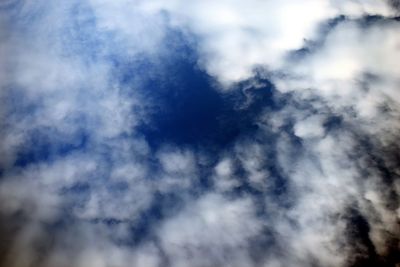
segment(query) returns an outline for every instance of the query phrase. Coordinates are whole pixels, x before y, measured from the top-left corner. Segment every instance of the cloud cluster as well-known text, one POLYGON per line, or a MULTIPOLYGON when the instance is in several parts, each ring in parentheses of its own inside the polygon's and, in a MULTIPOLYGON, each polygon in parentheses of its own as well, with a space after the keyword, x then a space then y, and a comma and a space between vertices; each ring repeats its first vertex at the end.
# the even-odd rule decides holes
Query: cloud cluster
MULTIPOLYGON (((67 267, 246 266, 280 267, 289 266, 397 266, 400 262, 400 178, 398 134, 400 115, 400 43, 396 1, 361 0, 357 1, 327 0, 240 1, 118 0, 59 1, 55 2, 12 0, 0 3, 0 236, 0 266, 14 267, 67 267), (211 142, 182 144, 171 142, 161 133, 157 144, 148 141, 153 137, 142 130, 157 128, 156 115, 161 122, 169 114, 162 102, 171 101, 178 107, 183 93, 174 89, 180 74, 190 80, 188 69, 171 70, 175 58, 190 62, 194 56, 196 70, 204 73, 202 84, 213 86, 221 100, 222 109, 234 106, 232 113, 216 118, 216 122, 226 119, 228 125, 204 132, 221 131, 228 136, 230 124, 245 125, 236 117, 245 118, 246 126, 227 143, 217 145, 211 142), (168 82, 173 89, 161 94, 158 90, 168 82), (190 57, 182 47, 195 51, 190 57)), ((194 109, 179 111, 191 120, 213 117, 194 109)), ((174 130, 180 131, 196 123, 174 130)))
POLYGON ((394 16, 396 12, 384 1, 367 0, 363 1, 322 0, 301 1, 288 0, 280 1, 262 1, 256 0, 244 3, 240 1, 194 1, 189 5, 183 1, 167 1, 157 0, 143 3, 143 9, 149 12, 158 12, 165 9, 171 17, 171 23, 179 27, 187 28, 200 36, 199 49, 201 54, 200 63, 210 74, 215 75, 223 85, 249 78, 253 75, 253 69, 259 65, 267 66, 273 70, 280 68, 285 61, 285 55, 290 51, 300 49, 305 45, 305 41, 317 37, 317 32, 322 23, 341 15, 355 18, 366 15, 394 16))

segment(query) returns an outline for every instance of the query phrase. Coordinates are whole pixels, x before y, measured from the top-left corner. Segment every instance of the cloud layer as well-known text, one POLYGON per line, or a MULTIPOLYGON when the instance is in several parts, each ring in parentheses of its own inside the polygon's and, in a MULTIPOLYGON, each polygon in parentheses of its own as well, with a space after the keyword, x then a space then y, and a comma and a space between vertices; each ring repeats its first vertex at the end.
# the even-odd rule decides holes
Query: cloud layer
POLYGON ((400 115, 400 47, 398 9, 396 1, 363 0, 359 1, 324 0, 296 1, 198 1, 128 0, 110 1, 98 0, 58 2, 11 0, 0 3, 0 236, 0 267, 64 267, 249 266, 279 267, 288 266, 398 266, 400 245, 400 176, 398 140, 400 115))

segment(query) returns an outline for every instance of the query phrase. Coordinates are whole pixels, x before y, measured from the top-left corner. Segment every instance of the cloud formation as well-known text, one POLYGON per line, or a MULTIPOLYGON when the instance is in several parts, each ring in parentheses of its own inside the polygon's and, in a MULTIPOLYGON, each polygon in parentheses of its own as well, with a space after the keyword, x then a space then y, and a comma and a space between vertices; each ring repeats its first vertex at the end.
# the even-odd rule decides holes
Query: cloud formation
POLYGON ((249 266, 281 267, 286 266, 399 266, 400 234, 399 126, 400 50, 398 7, 396 1, 363 0, 359 1, 326 0, 294 1, 182 1, 98 0, 58 2, 11 0, 0 3, 0 236, 0 267, 64 267, 249 266))
POLYGON ((301 49, 305 45, 305 41, 316 38, 318 30, 321 24, 340 15, 344 15, 353 18, 361 17, 367 15, 393 16, 397 13, 385 1, 348 1, 334 0, 296 1, 292 0, 276 1, 262 1, 256 0, 244 3, 240 1, 194 1, 189 5, 183 1, 160 1, 149 1, 143 4, 145 10, 149 12, 168 11, 171 16, 171 23, 179 27, 187 27, 201 37, 199 48, 201 54, 200 63, 209 73, 216 76, 224 84, 250 78, 255 67, 259 65, 268 67, 274 70, 279 69, 285 61, 285 55, 290 51, 301 49))

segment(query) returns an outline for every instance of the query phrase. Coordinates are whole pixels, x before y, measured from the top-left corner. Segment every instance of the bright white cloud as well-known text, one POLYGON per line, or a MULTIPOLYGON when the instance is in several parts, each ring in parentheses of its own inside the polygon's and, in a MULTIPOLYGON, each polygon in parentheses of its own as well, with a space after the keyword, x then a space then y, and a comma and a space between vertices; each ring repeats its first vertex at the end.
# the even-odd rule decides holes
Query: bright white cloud
POLYGON ((280 68, 285 61, 285 57, 288 52, 302 48, 305 44, 304 39, 314 39, 322 23, 339 15, 346 15, 355 18, 366 14, 390 16, 395 14, 388 4, 382 1, 374 0, 353 1, 331 0, 310 0, 301 2, 292 0, 276 1, 266 1, 254 0, 245 2, 236 0, 212 1, 193 1, 189 4, 184 1, 169 1, 158 0, 143 2, 143 9, 150 12, 157 12, 165 9, 170 15, 172 25, 189 29, 199 36, 199 47, 201 55, 199 62, 210 74, 215 76, 222 84, 227 85, 249 78, 253 75, 253 69, 261 65, 273 70, 280 68))

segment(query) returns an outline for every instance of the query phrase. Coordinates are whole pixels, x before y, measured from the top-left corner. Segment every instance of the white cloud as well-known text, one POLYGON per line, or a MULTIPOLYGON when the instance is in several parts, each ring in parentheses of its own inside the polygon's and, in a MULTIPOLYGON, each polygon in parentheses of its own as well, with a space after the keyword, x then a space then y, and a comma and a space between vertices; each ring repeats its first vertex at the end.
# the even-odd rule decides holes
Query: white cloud
POLYGON ((323 125, 324 121, 324 118, 318 115, 314 115, 306 118, 303 120, 297 122, 294 126, 294 134, 299 137, 303 138, 322 137, 324 134, 324 129, 323 125))
POLYGON ((226 85, 249 78, 253 75, 253 68, 262 65, 270 69, 276 70, 284 64, 286 54, 290 51, 303 48, 305 39, 313 39, 320 24, 341 14, 356 17, 366 14, 390 16, 395 14, 388 4, 382 1, 370 0, 356 1, 312 0, 299 2, 294 0, 274 1, 265 1, 255 0, 244 2, 235 0, 213 1, 193 1, 189 4, 183 0, 168 1, 159 0, 143 2, 143 9, 153 13, 163 10, 168 11, 171 17, 172 25, 189 29, 200 37, 199 42, 199 47, 201 55, 199 62, 210 74, 215 76, 222 84, 226 85))
POLYGON ((166 150, 167 151, 161 151, 158 156, 160 160, 161 164, 166 172, 169 173, 189 173, 193 172, 196 166, 195 165, 195 160, 194 155, 190 152, 192 151, 173 151, 175 150, 170 151, 166 150))
POLYGON ((291 75, 298 78, 295 82, 297 86, 292 83, 291 78, 283 79, 277 79, 278 89, 283 90, 302 90, 310 88, 316 89, 318 94, 329 97, 337 97, 337 102, 331 102, 337 106, 349 106, 355 103, 361 114, 371 114, 371 111, 362 110, 362 107, 371 108, 388 97, 397 102, 398 96, 394 87, 398 82, 399 71, 398 64, 399 52, 398 45, 400 41, 396 33, 400 27, 394 22, 381 22, 373 26, 364 28, 355 21, 342 23, 333 29, 328 35, 323 45, 314 52, 297 62, 291 63, 287 67, 291 75), (373 74, 376 78, 363 84, 366 74, 373 74), (377 99, 375 103, 371 103, 372 99, 377 99), (367 100, 371 105, 362 102, 367 100), (368 97, 371 92, 373 98, 368 97))
MULTIPOLYGON (((174 266, 253 266, 253 259, 250 254, 252 242, 264 234, 266 226, 276 235, 284 257, 273 256, 266 247, 261 260, 267 266, 310 266, 315 261, 323 266, 344 266, 352 256, 353 248, 346 238, 346 209, 356 207, 370 226, 370 238, 380 256, 388 253, 387 241, 398 234, 399 207, 394 207, 388 195, 399 195, 399 183, 394 181, 395 189, 382 182, 382 173, 371 163, 370 154, 359 151, 358 136, 366 137, 377 151, 389 149, 397 141, 399 112, 399 51, 398 23, 383 21, 362 28, 356 20, 366 14, 391 16, 395 14, 386 2, 370 0, 352 1, 333 0, 285 1, 191 1, 115 1, 91 0, 83 13, 75 14, 80 23, 96 20, 95 26, 87 28, 102 45, 94 59, 85 53, 94 48, 81 46, 69 24, 76 2, 52 3, 24 1, 18 8, 14 34, 5 31, 6 19, 1 18, 0 71, 0 126, 0 166, 4 172, 0 185, 0 216, 11 216, 20 212, 27 216, 27 222, 12 244, 7 266, 30 266, 38 260, 34 244, 46 236, 45 225, 58 219, 66 205, 73 205, 70 215, 76 221, 63 233, 45 259, 47 266, 159 266, 166 259, 174 266), (199 64, 225 86, 252 77, 254 67, 263 66, 281 94, 290 93, 291 100, 277 112, 266 112, 268 117, 254 118, 260 127, 259 136, 246 138, 214 156, 219 159, 216 164, 188 148, 167 146, 154 152, 143 138, 135 136, 135 125, 147 115, 140 108, 146 105, 135 93, 135 88, 118 83, 113 74, 113 66, 108 57, 116 54, 132 61, 146 53, 154 61, 164 50, 162 42, 169 25, 183 31, 191 31, 198 42, 199 64), (155 226, 149 225, 153 240, 146 240, 131 250, 112 241, 114 237, 126 238, 130 233, 129 228, 152 204, 155 193, 179 193, 184 201, 183 209, 171 207, 172 212, 155 226), (91 137, 81 152, 52 158, 46 163, 32 163, 25 167, 12 167, 24 146, 31 146, 30 139, 34 131, 44 132, 51 141, 69 142, 85 130, 91 137), (295 62, 287 58, 287 53, 303 47, 306 40, 318 39, 319 24, 340 14, 346 15, 348 19, 328 31, 323 43, 295 62), (258 217, 255 197, 248 194, 228 198, 229 192, 240 187, 242 182, 261 192, 257 200, 264 199, 266 208, 264 217, 258 217), (200 181, 201 175, 209 175, 216 188, 200 196, 187 194, 200 181), (279 202, 283 196, 272 195, 276 171, 288 185, 284 205, 279 202), (60 193, 78 184, 86 184, 89 190, 83 198, 60 193), (333 115, 341 117, 343 125, 330 130, 323 124, 333 115), (121 224, 112 229, 92 221, 115 220, 121 224), (18 93, 17 106, 10 102, 13 93, 18 93), (286 73, 284 78, 276 76, 274 71, 286 73), (274 163, 275 171, 267 169, 274 163)), ((396 176, 400 173, 397 164, 382 151, 383 160, 396 176)))
POLYGON ((228 200, 217 194, 210 193, 202 197, 197 201, 188 203, 185 209, 181 213, 167 221, 159 230, 161 243, 166 254, 170 257, 172 265, 177 266, 211 266, 225 264, 232 266, 251 266, 251 262, 245 248, 249 245, 250 239, 256 237, 262 226, 262 222, 256 218, 254 208, 250 199, 228 200))

